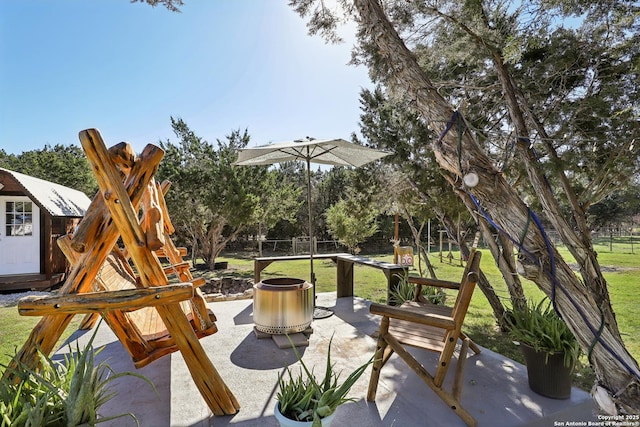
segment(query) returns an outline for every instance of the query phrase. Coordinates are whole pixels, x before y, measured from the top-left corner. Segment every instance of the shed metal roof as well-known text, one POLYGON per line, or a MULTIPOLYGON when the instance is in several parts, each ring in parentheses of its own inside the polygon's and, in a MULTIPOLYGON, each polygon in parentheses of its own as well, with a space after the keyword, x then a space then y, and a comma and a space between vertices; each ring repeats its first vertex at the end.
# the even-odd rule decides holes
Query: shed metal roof
POLYGON ((84 216, 91 202, 91 201, 83 192, 67 187, 34 177, 9 170, 0 168, 0 170, 9 174, 14 178, 37 203, 41 208, 46 210, 51 216, 66 217, 80 217, 84 216))

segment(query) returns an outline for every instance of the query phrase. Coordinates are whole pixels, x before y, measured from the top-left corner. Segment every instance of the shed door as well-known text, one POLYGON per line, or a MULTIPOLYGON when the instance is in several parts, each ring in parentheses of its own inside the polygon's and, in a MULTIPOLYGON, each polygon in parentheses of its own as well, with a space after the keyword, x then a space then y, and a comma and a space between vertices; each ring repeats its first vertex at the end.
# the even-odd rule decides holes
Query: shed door
POLYGON ((40 239, 39 208, 26 196, 0 196, 0 275, 25 274, 40 273, 40 239))

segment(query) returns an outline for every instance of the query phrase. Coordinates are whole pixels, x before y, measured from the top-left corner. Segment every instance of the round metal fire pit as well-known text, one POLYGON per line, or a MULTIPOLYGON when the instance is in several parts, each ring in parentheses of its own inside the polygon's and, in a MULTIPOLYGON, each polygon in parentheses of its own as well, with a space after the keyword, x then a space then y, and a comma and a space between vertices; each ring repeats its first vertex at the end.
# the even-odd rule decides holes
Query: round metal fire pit
POLYGON ((254 285, 253 308, 254 323, 257 330, 271 334, 284 334, 302 332, 312 323, 314 306, 313 301, 313 288, 311 284, 301 279, 289 278, 274 278, 264 280, 254 285))

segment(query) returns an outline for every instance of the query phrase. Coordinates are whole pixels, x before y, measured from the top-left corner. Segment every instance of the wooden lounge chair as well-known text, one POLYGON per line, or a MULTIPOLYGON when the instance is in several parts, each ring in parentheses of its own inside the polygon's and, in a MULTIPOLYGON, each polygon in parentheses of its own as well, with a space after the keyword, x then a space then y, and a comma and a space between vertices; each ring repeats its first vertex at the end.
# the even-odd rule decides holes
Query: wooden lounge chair
MULTIPOLYGON (((215 317, 209 312, 197 286, 203 282, 192 277, 179 249, 174 246, 169 237, 173 231, 162 196, 168 186, 158 186, 153 178, 164 153, 160 148, 149 144, 138 157, 128 144, 121 143, 107 150, 98 130, 90 129, 80 132, 80 140, 97 179, 100 189, 74 234, 60 239, 58 243, 73 266, 68 278, 55 297, 33 298, 21 301, 18 307, 21 314, 43 316, 10 365, 14 367, 20 362, 35 368, 38 362, 37 350, 49 354, 74 315, 92 313, 85 323, 89 326, 95 318, 95 312, 101 314, 132 357, 137 368, 174 351, 180 351, 197 387, 214 415, 236 414, 239 404, 220 376, 203 349, 199 338, 216 332, 215 317), (179 283, 169 283, 168 273, 176 274, 179 283), (163 266, 158 255, 169 259, 170 267, 163 266), (119 241, 125 245, 122 249, 116 245, 119 241)), ((7 369, 4 376, 12 376, 12 369, 7 369)))
POLYGON ((370 402, 375 400, 380 373, 382 368, 395 351, 437 395, 469 426, 475 426, 477 422, 466 409, 462 407, 460 401, 465 362, 470 346, 477 355, 480 350, 461 330, 477 280, 481 253, 473 250, 470 256, 460 283, 427 279, 416 279, 418 286, 427 285, 459 290, 454 306, 450 307, 436 305, 419 300, 420 290, 416 289, 414 301, 405 302, 399 307, 371 303, 370 312, 382 316, 379 332, 375 359, 372 369, 367 397, 370 402), (439 353, 439 358, 433 375, 405 349, 407 345, 439 353), (443 383, 459 339, 462 343, 456 367, 452 390, 448 391, 443 388, 443 383))

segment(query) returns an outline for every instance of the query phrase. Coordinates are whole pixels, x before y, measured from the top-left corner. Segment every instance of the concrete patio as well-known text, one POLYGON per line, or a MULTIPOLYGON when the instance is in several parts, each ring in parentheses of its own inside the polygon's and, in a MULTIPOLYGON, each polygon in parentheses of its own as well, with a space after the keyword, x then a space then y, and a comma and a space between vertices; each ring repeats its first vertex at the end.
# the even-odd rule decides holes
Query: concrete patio
MULTIPOLYGON (((129 412, 134 413, 142 426, 278 426, 273 414, 278 377, 284 367, 297 362, 292 349, 279 349, 271 339, 258 339, 253 332, 252 300, 209 303, 218 319, 219 332, 201 340, 212 361, 242 406, 240 412, 234 416, 214 417, 197 390, 180 354, 175 352, 139 370, 135 369, 129 356, 106 325, 101 326, 96 337, 94 347, 106 346, 97 359, 106 359, 116 372, 133 371, 143 375, 156 384, 157 394, 143 380, 130 376, 115 380, 112 387, 118 394, 102 408, 101 413, 106 416, 129 412)), ((589 393, 575 388, 569 400, 554 400, 534 394, 528 387, 525 367, 484 348, 481 354, 468 357, 461 402, 478 421, 479 426, 552 426, 570 422, 584 422, 597 420, 589 393)), ((333 426, 461 426, 465 425, 395 354, 382 371, 376 403, 367 402, 365 398, 369 371, 354 386, 350 394, 356 401, 340 406, 333 426)), ((318 305, 332 308, 336 314, 328 318, 314 321, 309 346, 300 348, 306 363, 323 373, 328 343, 333 334, 332 357, 338 369, 344 369, 344 375, 370 358, 377 342, 370 336, 377 331, 379 318, 368 313, 368 301, 350 297, 336 299, 336 293, 318 293, 318 305)), ((80 330, 70 338, 74 349, 76 339, 82 348, 92 333, 80 330)), ((436 360, 433 354, 414 351, 429 370, 436 360)), ((135 426, 132 418, 120 418, 103 426, 135 426)), ((67 351, 66 345, 59 353, 67 351)))

